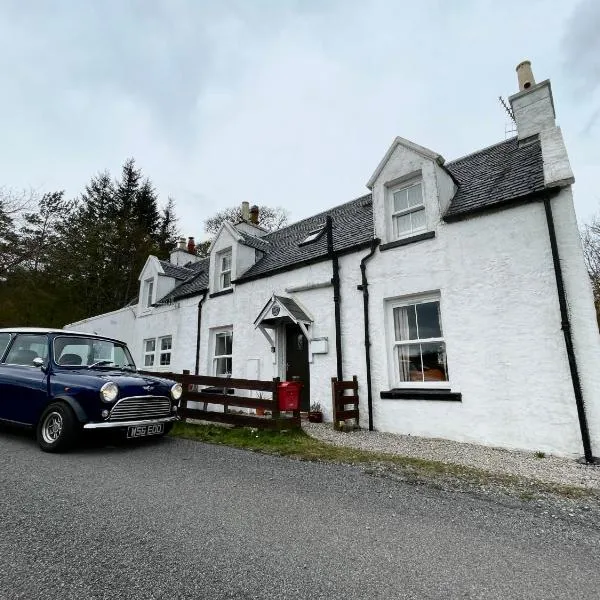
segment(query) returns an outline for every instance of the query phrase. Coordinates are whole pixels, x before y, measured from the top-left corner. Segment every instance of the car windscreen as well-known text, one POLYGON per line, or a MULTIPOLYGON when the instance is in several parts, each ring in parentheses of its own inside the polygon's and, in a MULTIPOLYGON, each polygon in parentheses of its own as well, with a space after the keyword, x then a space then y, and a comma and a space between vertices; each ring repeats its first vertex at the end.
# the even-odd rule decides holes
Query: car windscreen
POLYGON ((135 369, 135 365, 127 347, 121 343, 110 340, 72 336, 59 336, 54 339, 53 348, 54 362, 60 366, 65 367, 114 368, 135 369))
POLYGON ((9 343, 11 338, 11 334, 10 333, 6 333, 2 332, 4 333, 0 333, 0 359, 1 359, 9 343))

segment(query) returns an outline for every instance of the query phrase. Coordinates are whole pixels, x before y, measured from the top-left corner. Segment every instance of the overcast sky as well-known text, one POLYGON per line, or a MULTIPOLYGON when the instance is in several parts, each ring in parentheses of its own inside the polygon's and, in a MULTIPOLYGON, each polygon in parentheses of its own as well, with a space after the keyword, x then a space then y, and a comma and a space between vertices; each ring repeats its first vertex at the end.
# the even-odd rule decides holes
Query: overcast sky
POLYGON ((75 197, 94 173, 107 169, 116 175, 125 159, 132 156, 155 184, 162 198, 175 197, 182 233, 201 237, 203 220, 220 208, 247 201, 285 207, 296 220, 366 193, 365 184, 395 136, 400 135, 442 154, 448 161, 504 139, 507 118, 497 98, 517 92, 516 64, 530 58, 537 81, 551 77, 558 122, 562 127, 576 178, 575 199, 579 221, 587 221, 600 207, 600 0, 483 1, 311 0, 0 0, 0 185, 16 189, 32 187, 42 192, 60 189, 75 197))

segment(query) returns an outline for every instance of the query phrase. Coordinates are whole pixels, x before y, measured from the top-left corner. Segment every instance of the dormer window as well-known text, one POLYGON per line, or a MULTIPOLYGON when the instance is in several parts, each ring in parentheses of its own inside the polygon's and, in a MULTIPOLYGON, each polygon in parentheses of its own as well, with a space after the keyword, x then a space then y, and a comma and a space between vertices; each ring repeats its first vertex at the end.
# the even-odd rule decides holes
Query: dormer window
POLYGON ((403 184, 390 189, 391 217, 391 233, 393 239, 399 239, 426 230, 426 218, 421 181, 417 181, 409 184, 403 184))
POLYGON ((317 241, 325 231, 325 224, 317 229, 310 231, 307 237, 301 241, 298 245, 301 246, 317 241))
POLYGON ((149 279, 144 281, 144 286, 143 297, 144 307, 149 308, 153 305, 153 299, 154 279, 149 279))
POLYGON ((232 257, 232 253, 231 249, 221 252, 217 255, 218 281, 218 290, 224 290, 231 287, 232 257))

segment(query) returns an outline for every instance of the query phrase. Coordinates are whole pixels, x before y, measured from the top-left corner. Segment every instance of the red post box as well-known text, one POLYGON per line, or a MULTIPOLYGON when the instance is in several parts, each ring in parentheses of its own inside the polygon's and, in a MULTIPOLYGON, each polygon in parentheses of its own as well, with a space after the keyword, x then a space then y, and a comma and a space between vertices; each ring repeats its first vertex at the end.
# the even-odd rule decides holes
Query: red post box
POLYGON ((285 381, 278 384, 279 409, 282 411, 293 411, 298 410, 300 399, 300 395, 303 383, 295 381, 285 381))

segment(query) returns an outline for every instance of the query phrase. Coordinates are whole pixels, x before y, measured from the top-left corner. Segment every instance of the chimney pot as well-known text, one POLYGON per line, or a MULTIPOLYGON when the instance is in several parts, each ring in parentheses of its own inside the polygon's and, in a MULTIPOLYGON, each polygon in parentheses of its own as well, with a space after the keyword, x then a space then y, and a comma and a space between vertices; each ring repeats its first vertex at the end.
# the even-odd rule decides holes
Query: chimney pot
POLYGON ((195 254, 196 250, 196 246, 195 244, 194 237, 189 237, 188 240, 187 247, 187 251, 192 254, 195 254))
POLYGON ((177 247, 177 249, 181 250, 185 250, 186 248, 186 242, 184 237, 180 237, 178 240, 177 247))
POLYGON ((258 225, 259 223, 259 208, 257 205, 253 205, 250 209, 250 220, 252 224, 258 225))
POLYGON ((242 219, 246 222, 250 220, 250 213, 249 202, 245 201, 243 202, 242 203, 242 219))
POLYGON ((516 70, 518 78, 519 87, 519 91, 524 91, 535 85, 535 82, 531 67, 531 63, 528 59, 518 64, 516 70))

